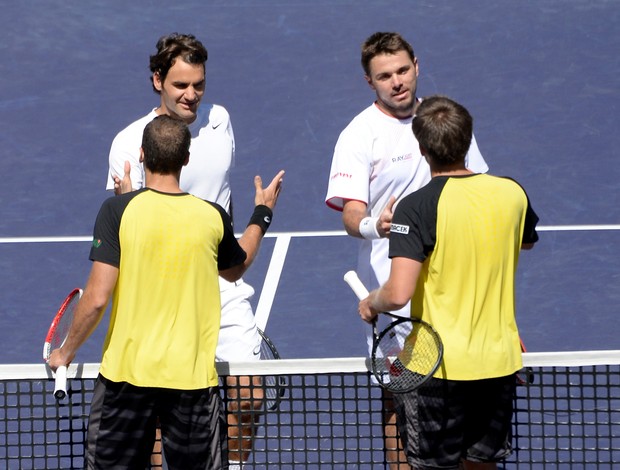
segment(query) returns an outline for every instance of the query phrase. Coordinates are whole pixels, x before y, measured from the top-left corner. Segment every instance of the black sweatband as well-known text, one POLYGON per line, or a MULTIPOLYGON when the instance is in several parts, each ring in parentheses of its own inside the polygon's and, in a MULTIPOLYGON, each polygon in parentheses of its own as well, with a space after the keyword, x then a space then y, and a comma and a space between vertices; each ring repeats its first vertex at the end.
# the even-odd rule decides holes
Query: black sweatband
POLYGON ((268 206, 263 205, 256 206, 248 224, 248 226, 253 224, 259 226, 264 235, 270 226, 273 214, 272 210, 268 206))

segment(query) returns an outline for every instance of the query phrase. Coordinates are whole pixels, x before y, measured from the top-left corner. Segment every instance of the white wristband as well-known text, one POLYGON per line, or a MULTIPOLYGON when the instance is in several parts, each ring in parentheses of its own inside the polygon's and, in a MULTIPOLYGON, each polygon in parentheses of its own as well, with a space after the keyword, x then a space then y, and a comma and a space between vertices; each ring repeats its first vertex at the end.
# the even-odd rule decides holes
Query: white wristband
POLYGON ((364 239, 371 240, 380 239, 381 237, 377 229, 377 223, 379 219, 378 217, 366 217, 361 220, 359 227, 359 231, 361 235, 364 239))

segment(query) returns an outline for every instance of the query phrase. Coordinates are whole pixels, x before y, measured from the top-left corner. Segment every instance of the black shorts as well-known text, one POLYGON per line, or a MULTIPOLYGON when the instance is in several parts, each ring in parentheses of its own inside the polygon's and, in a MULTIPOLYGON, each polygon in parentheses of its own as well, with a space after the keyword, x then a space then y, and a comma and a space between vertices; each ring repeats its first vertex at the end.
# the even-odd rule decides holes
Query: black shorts
POLYGON ((497 462, 511 454, 511 425, 516 382, 514 374, 506 377, 472 381, 457 381, 438 379, 431 379, 413 392, 393 395, 400 430, 409 464, 418 469, 457 469, 462 458, 475 462, 497 462))
POLYGON ((228 469, 227 428, 220 395, 217 387, 195 390, 181 390, 141 387, 137 387, 125 382, 113 382, 100 375, 95 386, 90 412, 87 439, 86 461, 88 469, 119 469, 146 468, 153 448, 157 417, 161 423, 162 443, 169 469, 228 469))

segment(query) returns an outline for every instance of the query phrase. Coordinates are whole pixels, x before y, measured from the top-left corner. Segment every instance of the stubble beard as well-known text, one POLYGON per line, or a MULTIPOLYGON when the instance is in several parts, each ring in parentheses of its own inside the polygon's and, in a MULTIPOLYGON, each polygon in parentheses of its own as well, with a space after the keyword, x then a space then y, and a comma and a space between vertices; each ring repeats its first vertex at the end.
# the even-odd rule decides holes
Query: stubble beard
POLYGON ((411 94, 407 100, 403 101, 397 102, 393 100, 387 101, 382 101, 383 106, 395 117, 399 119, 405 119, 411 117, 413 113, 413 109, 415 100, 414 94, 411 94))

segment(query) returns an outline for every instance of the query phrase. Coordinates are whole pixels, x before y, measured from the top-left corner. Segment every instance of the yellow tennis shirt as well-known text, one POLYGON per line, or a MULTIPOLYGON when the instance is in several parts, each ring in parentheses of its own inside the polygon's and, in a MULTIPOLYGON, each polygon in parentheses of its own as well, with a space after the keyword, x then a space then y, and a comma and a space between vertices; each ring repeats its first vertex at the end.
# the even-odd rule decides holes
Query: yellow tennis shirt
POLYGON ((444 346, 444 357, 436 377, 457 380, 472 380, 506 376, 520 369, 522 365, 519 335, 515 317, 515 275, 522 242, 533 242, 537 240, 535 228, 538 218, 530 206, 525 192, 514 180, 482 174, 459 177, 436 177, 425 187, 404 198, 395 209, 390 238, 390 257, 407 257, 424 263, 411 304, 411 315, 424 320, 434 326, 441 338, 444 346))
POLYGON ((218 271, 242 263, 247 256, 236 241, 229 218, 221 207, 187 194, 166 194, 146 189, 111 198, 104 203, 96 221, 91 259, 119 267, 119 276, 113 296, 109 328, 104 345, 100 373, 109 380, 127 382, 137 386, 170 388, 190 390, 216 386, 218 381, 215 365, 215 352, 220 324, 220 301, 218 271))

